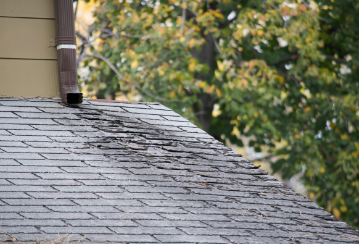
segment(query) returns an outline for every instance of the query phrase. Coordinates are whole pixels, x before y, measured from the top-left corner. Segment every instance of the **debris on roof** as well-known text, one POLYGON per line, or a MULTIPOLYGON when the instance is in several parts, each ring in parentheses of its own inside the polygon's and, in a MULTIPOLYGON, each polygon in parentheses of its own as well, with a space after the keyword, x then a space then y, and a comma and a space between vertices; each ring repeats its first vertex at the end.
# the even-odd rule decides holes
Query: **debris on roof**
POLYGON ((159 104, 143 103, 112 103, 85 100, 82 105, 72 107, 66 106, 56 99, 30 99, 0 98, 0 231, 0 240, 12 242, 33 242, 54 240, 70 242, 175 243, 359 243, 358 231, 337 219, 311 201, 287 188, 281 183, 171 110, 159 104))

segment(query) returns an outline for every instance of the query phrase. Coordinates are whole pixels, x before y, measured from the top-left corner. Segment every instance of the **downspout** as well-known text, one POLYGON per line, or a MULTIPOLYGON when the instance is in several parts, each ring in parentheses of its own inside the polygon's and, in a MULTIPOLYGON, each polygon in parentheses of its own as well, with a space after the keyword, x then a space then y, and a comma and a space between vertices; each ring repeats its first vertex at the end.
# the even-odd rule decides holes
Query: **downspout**
POLYGON ((74 23, 73 0, 54 0, 55 12, 56 34, 55 43, 57 50, 58 73, 60 90, 61 97, 63 102, 69 104, 80 104, 83 100, 83 96, 80 92, 78 88, 77 68, 76 61, 76 41, 74 23))

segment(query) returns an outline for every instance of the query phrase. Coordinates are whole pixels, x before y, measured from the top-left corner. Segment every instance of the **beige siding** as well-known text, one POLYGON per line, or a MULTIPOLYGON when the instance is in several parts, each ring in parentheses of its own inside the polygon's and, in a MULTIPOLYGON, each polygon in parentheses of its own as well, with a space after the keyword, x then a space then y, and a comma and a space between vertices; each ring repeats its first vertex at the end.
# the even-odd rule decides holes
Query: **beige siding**
POLYGON ((59 97, 59 89, 57 69, 57 56, 56 49, 52 42, 55 37, 55 21, 53 0, 0 0, 0 96, 11 97, 59 97))
POLYGON ((0 0, 0 16, 11 17, 35 18, 46 18, 53 19, 55 18, 54 11, 54 5, 53 0, 0 0))
POLYGON ((57 75, 57 60, 32 60, 10 59, 0 59, 0 96, 13 97, 59 97, 59 87, 57 75))
POLYGON ((14 18, 0 17, 0 58, 8 58, 31 59, 56 59, 56 48, 53 46, 49 46, 50 40, 51 38, 55 38, 55 21, 47 19, 34 19, 14 18))

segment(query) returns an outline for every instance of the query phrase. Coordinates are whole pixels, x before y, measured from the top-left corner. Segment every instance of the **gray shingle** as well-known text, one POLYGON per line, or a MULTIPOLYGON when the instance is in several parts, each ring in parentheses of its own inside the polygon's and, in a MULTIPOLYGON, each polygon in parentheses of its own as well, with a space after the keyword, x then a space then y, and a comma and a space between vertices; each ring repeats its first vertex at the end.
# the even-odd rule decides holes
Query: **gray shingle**
POLYGON ((141 228, 135 227, 111 227, 110 229, 114 231, 118 234, 124 235, 128 234, 131 235, 135 235, 152 234, 150 235, 156 234, 160 234, 165 235, 167 234, 172 235, 176 234, 180 234, 184 233, 182 232, 177 229, 172 227, 152 228, 145 227, 141 228))
POLYGON ((1 100, 0 103, 1 105, 13 107, 55 107, 60 108, 64 106, 55 101, 51 102, 41 101, 34 101, 28 102, 30 101, 15 100, 5 101, 1 100))
MULTIPOLYGON (((130 207, 137 206, 141 206, 143 205, 140 201, 131 199, 127 200, 128 199, 74 199, 76 200, 72 200, 79 205, 84 206, 132 206, 130 207)), ((100 194, 96 192, 97 195, 102 195, 100 194)))
POLYGON ((201 235, 201 236, 181 235, 155 235, 154 237, 158 239, 162 242, 169 243, 185 243, 183 242, 192 243, 228 243, 227 240, 224 239, 219 236, 208 235, 208 236, 201 235))
POLYGON ((15 114, 11 112, 1 112, 0 110, 0 118, 16 118, 20 117, 15 114))
POLYGON ((24 153, 21 152, 17 153, 0 153, 0 160, 3 159, 45 159, 40 154, 34 153, 24 153))
MULTIPOLYGON (((78 220, 71 220, 72 217, 69 217, 70 220, 66 220, 66 223, 70 224, 71 226, 78 227, 122 227, 120 228, 127 227, 136 227, 139 225, 134 222, 130 220, 126 219, 119 219, 121 218, 114 220, 106 219, 102 219, 78 220)), ((92 215, 97 215, 93 213, 92 213, 92 215)), ((77 214, 79 214, 80 213, 75 213, 77 214)), ((75 214, 74 213, 70 213, 73 214, 75 214)), ((114 214, 116 213, 111 213, 114 214)))
POLYGON ((81 212, 90 213, 94 212, 101 213, 99 212, 112 213, 117 213, 120 211, 115 208, 111 206, 48 206, 49 209, 53 211, 60 212, 81 212))
POLYGON ((64 136, 68 137, 75 136, 74 134, 68 131, 49 131, 37 130, 33 129, 35 130, 10 130, 8 131, 15 135, 26 136, 32 136, 36 135, 41 136, 64 136))
POLYGON ((1 172, 0 174, 0 178, 9 179, 38 179, 40 178, 35 175, 36 174, 28 173, 15 173, 1 172))
POLYGON ((5 130, 0 130, 0 135, 2 136, 6 135, 4 136, 8 136, 13 135, 11 133, 5 130))
MULTIPOLYGON (((11 234, 29 233, 41 233, 37 228, 33 227, 26 227, 22 226, 20 229, 17 225, 16 227, 10 226, 1 226, 1 230, 4 232, 11 234)), ((1 236, 0 238, 4 238, 6 235, 5 236, 1 236)))
POLYGON ((51 119, 59 118, 72 119, 80 119, 76 115, 67 113, 68 114, 54 113, 33 113, 19 112, 15 112, 15 114, 23 118, 31 118, 46 119, 50 118, 51 119))
MULTIPOLYGON (((28 173, 47 173, 51 172, 54 173, 63 172, 62 170, 56 167, 32 166, 22 166, 24 165, 18 166, 7 165, 5 166, 0 166, 0 172, 6 172, 23 173, 21 172, 28 173)), ((6 152, 5 154, 7 154, 6 152)), ((0 157, 1 159, 1 155, 0 157)))
POLYGON ((35 148, 25 147, 27 148, 21 147, 17 147, 2 147, 0 148, 6 152, 13 153, 54 153, 69 154, 70 152, 62 148, 35 148))
MULTIPOLYGON (((46 131, 97 131, 96 129, 91 126, 74 126, 56 125, 31 125, 35 128, 39 130, 46 131)), ((1 125, 0 127, 1 129, 1 125)))
POLYGON ((24 213, 29 212, 50 212, 50 210, 49 209, 42 206, 1 206, 0 211, 1 213, 4 212, 24 213))
POLYGON ((17 141, 0 141, 0 147, 27 147, 29 146, 25 144, 25 143, 17 141))
POLYGON ((158 240, 157 240, 150 235, 86 235, 92 242, 99 243, 107 242, 114 243, 112 242, 119 243, 130 243, 158 243, 158 240))
POLYGON ((50 119, 33 119, 15 118, 0 118, 0 124, 14 124, 27 125, 31 124, 38 125, 56 125, 57 123, 50 119))
POLYGON ((355 243, 359 233, 342 222, 335 221, 334 217, 310 201, 284 187, 281 183, 223 145, 171 110, 159 104, 96 103, 91 102, 75 107, 65 107, 57 100, 45 99, 19 100, 8 98, 0 100, 0 111, 6 118, 0 118, 0 228, 22 239, 34 242, 48 238, 56 238, 58 232, 64 236, 68 233, 74 233, 80 238, 86 236, 85 242, 92 243, 102 241, 136 243, 290 243, 294 241, 304 243, 355 243))
POLYGON ((237 229, 229 229, 209 228, 190 228, 181 227, 177 228, 179 229, 186 233, 190 235, 215 235, 234 236, 251 236, 251 233, 245 231, 241 231, 237 229))
POLYGON ((6 106, 0 106, 0 111, 3 112, 40 112, 42 111, 34 107, 22 107, 6 106))
POLYGON ((42 199, 85 199, 97 199, 98 197, 98 196, 92 193, 67 193, 61 192, 55 191, 57 192, 28 192, 27 194, 33 198, 42 199))
POLYGON ((68 173, 64 172, 64 173, 38 173, 34 174, 44 179, 75 179, 73 180, 82 179, 90 180, 95 179, 105 179, 102 175, 98 174, 82 174, 68 173))
POLYGON ((29 141, 38 142, 46 142, 51 141, 48 137, 44 136, 18 136, 14 135, 8 136, 1 136, 0 134, 0 141, 14 141, 21 142, 21 141, 25 142, 29 141))
POLYGON ((71 166, 82 167, 86 167, 89 166, 84 163, 84 162, 77 160, 78 161, 60 160, 19 160, 17 161, 23 165, 28 166, 51 166, 57 167, 58 166, 71 166))
POLYGON ((1 159, 0 164, 3 165, 12 165, 14 166, 18 165, 22 165, 16 161, 14 160, 16 159, 1 159))
POLYGON ((70 234, 74 233, 83 234, 97 234, 95 233, 107 234, 114 233, 105 227, 73 227, 67 226, 69 227, 41 227, 40 229, 46 233, 50 233, 57 234, 57 233, 62 234, 70 234))
POLYGON ((41 212, 39 213, 22 213, 21 215, 29 219, 39 219, 47 221, 47 219, 61 219, 72 220, 81 219, 85 221, 87 221, 94 218, 92 215, 83 212, 79 213, 69 212, 71 213, 63 212, 41 212))
POLYGON ((195 221, 185 220, 186 221, 180 220, 136 220, 136 222, 137 222, 143 226, 148 227, 207 227, 207 225, 199 221, 195 221))

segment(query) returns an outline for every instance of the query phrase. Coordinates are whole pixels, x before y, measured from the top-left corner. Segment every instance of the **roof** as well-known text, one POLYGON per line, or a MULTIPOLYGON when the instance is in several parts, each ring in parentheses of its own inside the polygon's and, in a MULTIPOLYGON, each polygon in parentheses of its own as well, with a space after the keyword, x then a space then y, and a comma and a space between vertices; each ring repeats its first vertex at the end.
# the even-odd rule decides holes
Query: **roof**
POLYGON ((3 240, 22 241, 52 240, 60 237, 67 241, 141 243, 338 243, 359 243, 359 232, 339 220, 311 201, 287 188, 281 183, 174 112, 160 104, 142 103, 108 103, 88 101, 76 107, 69 107, 54 99, 30 99, 0 98, 0 226, 3 240))

